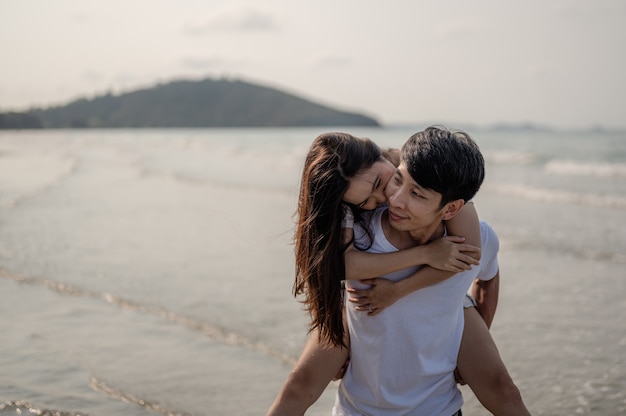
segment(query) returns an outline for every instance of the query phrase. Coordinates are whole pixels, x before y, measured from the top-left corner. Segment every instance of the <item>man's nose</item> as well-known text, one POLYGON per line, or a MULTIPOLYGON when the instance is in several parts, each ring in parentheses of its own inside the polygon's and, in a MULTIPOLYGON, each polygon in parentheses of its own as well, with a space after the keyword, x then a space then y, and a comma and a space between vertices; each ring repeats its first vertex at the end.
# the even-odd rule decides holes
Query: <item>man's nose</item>
POLYGON ((390 196, 389 194, 388 203, 390 206, 399 207, 403 207, 404 205, 404 199, 401 194, 400 189, 401 188, 397 188, 390 196))

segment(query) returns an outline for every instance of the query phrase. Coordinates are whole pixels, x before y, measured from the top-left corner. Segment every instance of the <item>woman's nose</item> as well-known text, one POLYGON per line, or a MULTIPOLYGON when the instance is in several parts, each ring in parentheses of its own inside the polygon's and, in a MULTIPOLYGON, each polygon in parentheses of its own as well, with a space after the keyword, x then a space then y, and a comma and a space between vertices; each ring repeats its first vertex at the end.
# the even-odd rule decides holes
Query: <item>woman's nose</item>
POLYGON ((367 211, 374 210, 377 206, 378 205, 375 199, 371 198, 370 198, 366 204, 362 206, 362 209, 367 211))
POLYGON ((374 199, 375 199, 378 204, 382 204, 386 202, 386 197, 384 191, 384 189, 380 188, 379 187, 372 195, 374 199))

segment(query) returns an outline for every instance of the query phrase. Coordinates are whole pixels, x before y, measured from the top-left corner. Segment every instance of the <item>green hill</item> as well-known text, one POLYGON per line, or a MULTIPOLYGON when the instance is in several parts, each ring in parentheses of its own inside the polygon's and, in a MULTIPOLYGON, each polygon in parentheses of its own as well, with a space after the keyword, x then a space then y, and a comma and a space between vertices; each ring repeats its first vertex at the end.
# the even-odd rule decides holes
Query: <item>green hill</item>
POLYGON ((294 126, 379 126, 378 122, 372 118, 359 114, 341 111, 303 99, 275 89, 235 80, 218 80, 206 79, 199 81, 175 81, 117 95, 108 94, 89 99, 79 99, 66 105, 22 112, 0 113, 0 128, 136 128, 171 127, 271 127, 294 126))

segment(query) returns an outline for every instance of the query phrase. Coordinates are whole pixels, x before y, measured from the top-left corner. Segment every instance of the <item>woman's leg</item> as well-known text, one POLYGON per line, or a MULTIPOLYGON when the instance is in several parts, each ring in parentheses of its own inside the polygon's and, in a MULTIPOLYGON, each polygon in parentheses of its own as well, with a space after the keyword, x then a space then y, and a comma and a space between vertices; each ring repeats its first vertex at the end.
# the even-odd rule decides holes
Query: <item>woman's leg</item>
POLYGON ((310 335, 298 361, 289 375, 278 396, 267 413, 268 416, 284 416, 304 415, 305 411, 318 399, 331 380, 336 376, 348 358, 349 352, 348 348, 336 347, 320 343, 318 334, 315 330, 310 335))
POLYGON ((509 375, 486 325, 476 308, 465 308, 465 326, 457 363, 459 373, 462 379, 467 383, 483 406, 496 416, 515 416, 520 415, 529 416, 530 414, 523 402, 520 392, 509 375))

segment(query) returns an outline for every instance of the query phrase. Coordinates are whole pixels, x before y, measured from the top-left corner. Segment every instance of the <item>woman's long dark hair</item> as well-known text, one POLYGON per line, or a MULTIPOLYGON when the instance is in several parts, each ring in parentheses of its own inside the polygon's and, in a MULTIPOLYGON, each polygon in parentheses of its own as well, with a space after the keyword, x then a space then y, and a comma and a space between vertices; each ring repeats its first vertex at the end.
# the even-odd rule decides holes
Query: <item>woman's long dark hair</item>
POLYGON ((295 251, 296 275, 293 290, 295 296, 304 295, 303 302, 311 317, 309 331, 318 330, 320 339, 330 343, 335 346, 344 346, 344 331, 342 313, 342 294, 341 281, 345 279, 344 251, 347 247, 342 230, 342 222, 345 215, 343 197, 350 184, 350 179, 362 170, 371 167, 381 156, 381 152, 377 145, 368 139, 362 139, 343 133, 325 133, 315 139, 305 160, 301 181, 297 213, 297 227, 295 235, 295 251))

